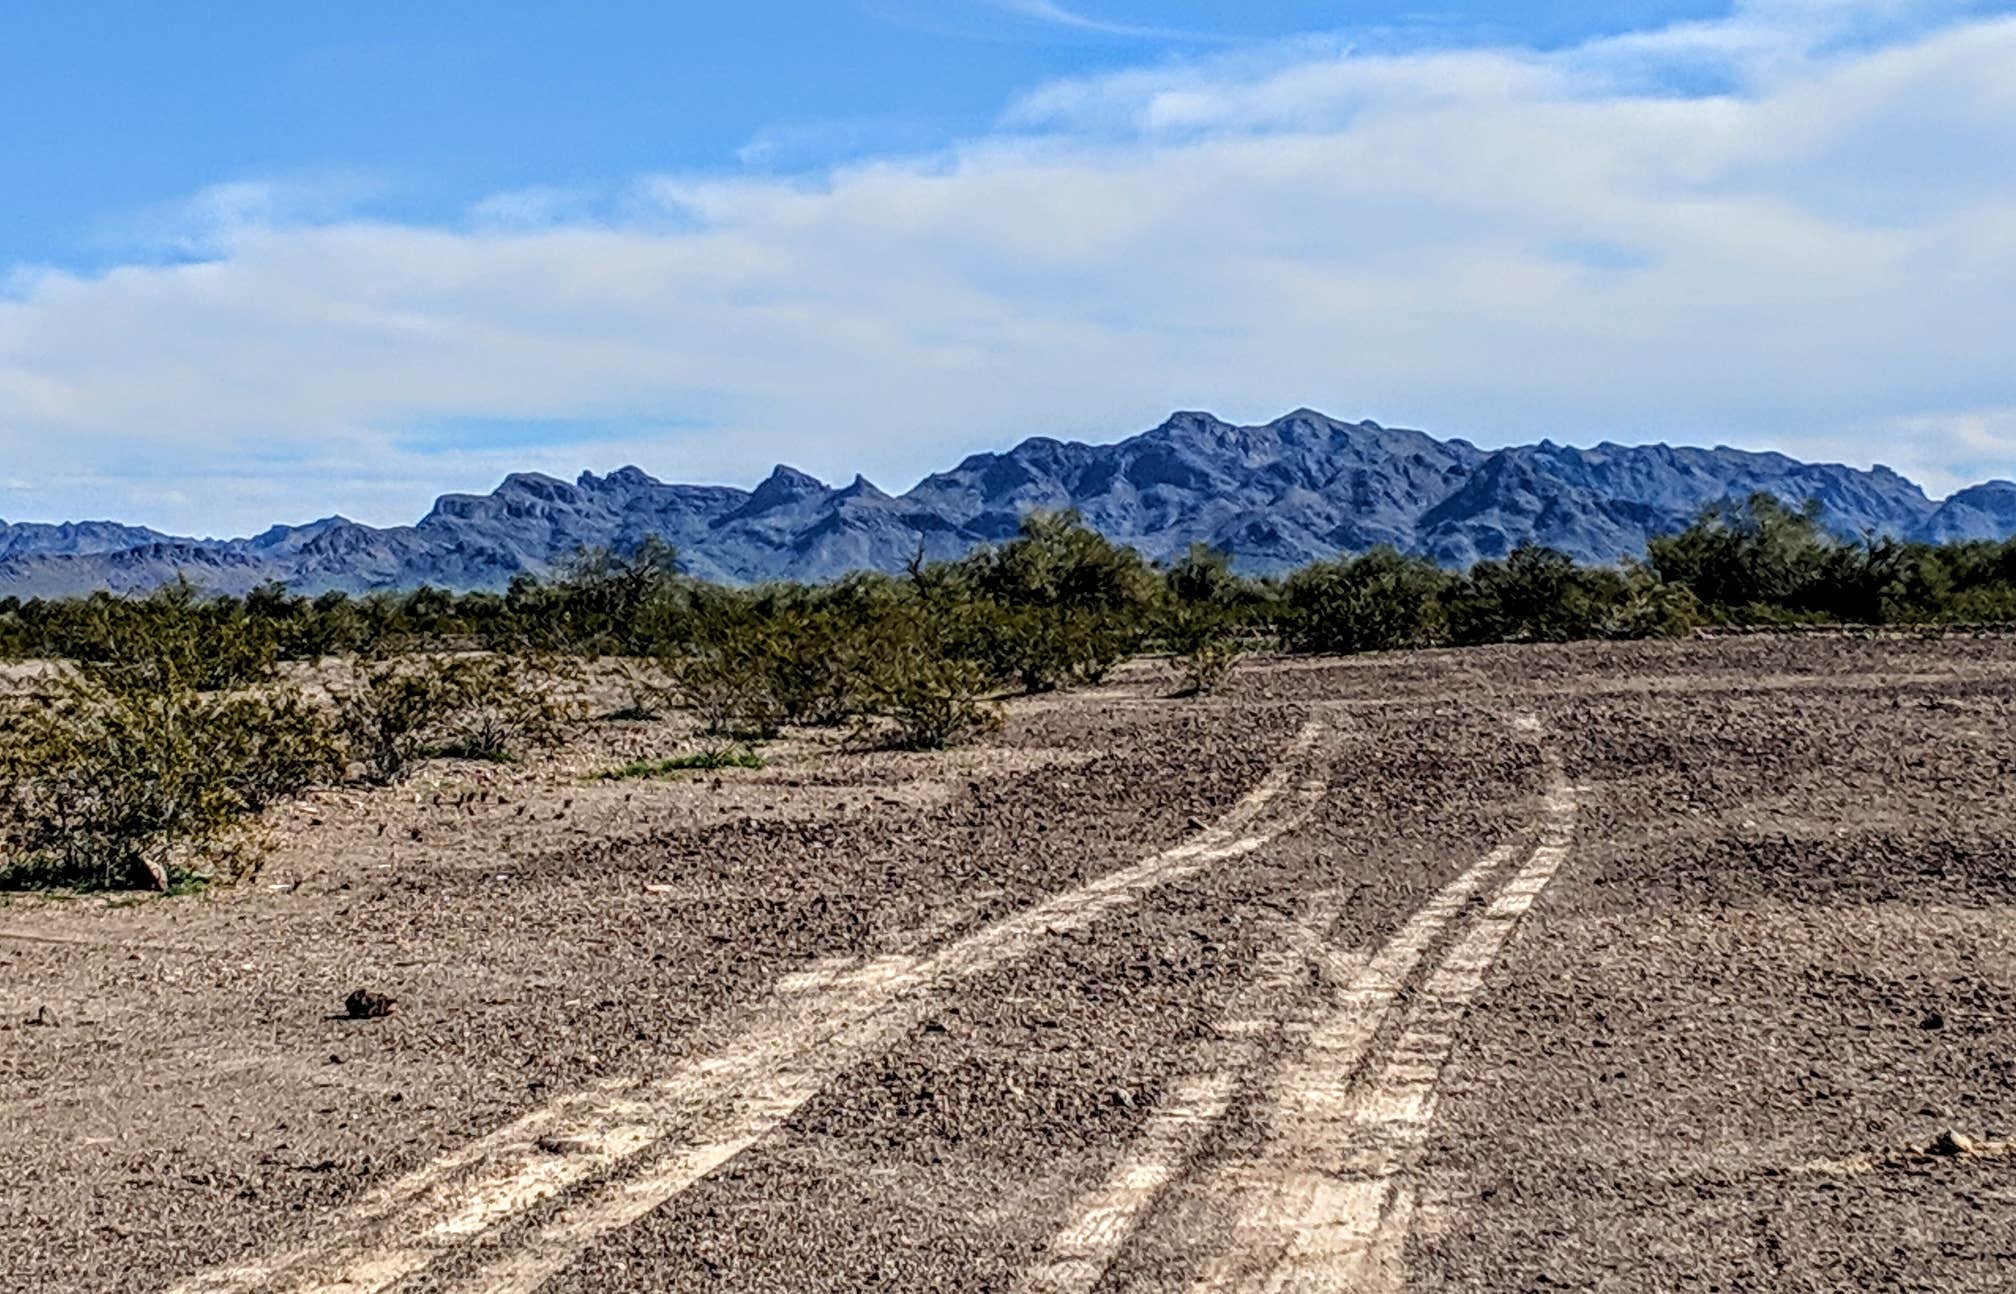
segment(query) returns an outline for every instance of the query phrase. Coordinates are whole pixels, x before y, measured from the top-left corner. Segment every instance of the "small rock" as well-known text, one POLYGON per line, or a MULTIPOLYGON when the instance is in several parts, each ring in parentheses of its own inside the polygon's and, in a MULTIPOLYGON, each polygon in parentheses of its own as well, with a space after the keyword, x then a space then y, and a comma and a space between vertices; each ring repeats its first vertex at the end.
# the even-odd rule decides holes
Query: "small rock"
POLYGON ((1920 1027, 1925 1030, 1940 1030, 1944 1028, 1946 1022, 1942 1013, 1937 1010, 1930 1010, 1921 1018, 1920 1027))
POLYGON ((1964 1157, 1975 1153, 1977 1147, 1973 1141, 1955 1130, 1950 1128, 1941 1132, 1926 1148, 1927 1154, 1943 1157, 1964 1157))
POLYGON ((396 1000, 386 994, 375 993, 363 988, 358 988, 348 995, 344 1003, 347 1015, 353 1019, 383 1018, 393 1013, 396 1000))
POLYGON ((40 1027, 55 1027, 59 1023, 56 1016, 49 1009, 46 1005, 40 1005, 33 1016, 27 1018, 24 1022, 25 1026, 40 1027))

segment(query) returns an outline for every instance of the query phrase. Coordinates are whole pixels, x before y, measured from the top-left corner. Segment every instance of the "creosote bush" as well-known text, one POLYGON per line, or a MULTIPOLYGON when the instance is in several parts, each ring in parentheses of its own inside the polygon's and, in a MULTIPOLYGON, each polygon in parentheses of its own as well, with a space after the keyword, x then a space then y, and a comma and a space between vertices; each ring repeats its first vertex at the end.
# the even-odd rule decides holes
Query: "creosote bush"
POLYGON ((188 881, 229 877, 253 864, 257 854, 243 824, 250 815, 340 771, 340 758, 324 714, 300 695, 275 684, 272 640, 246 632, 241 621, 178 584, 148 598, 105 609, 98 647, 49 693, 19 703, 0 720, 0 830, 5 830, 0 883, 80 887, 139 886, 164 890, 188 881))
POLYGON ((866 658, 853 737, 856 744, 911 750, 934 750, 960 744, 997 730, 1001 721, 999 708, 991 699, 990 676, 983 666, 948 649, 944 626, 917 622, 886 625, 876 650, 866 658))
POLYGON ((1216 692, 1223 685, 1247 650, 1234 623, 1228 617, 1206 609, 1182 608, 1174 614, 1166 631, 1174 662, 1183 681, 1179 695, 1202 696, 1216 692))
POLYGON ((420 657, 377 663, 360 669, 354 681, 337 691, 335 721, 349 758, 362 780, 383 785, 405 779, 419 761, 436 756, 500 760, 512 759, 524 749, 558 744, 581 718, 581 706, 562 698, 559 686, 568 673, 549 659, 503 654, 471 657, 420 657))
POLYGON ((1390 547, 1380 545, 1357 557, 1313 564, 1291 574, 1282 586, 1279 624, 1284 645, 1295 651, 1350 653, 1427 646, 1444 640, 1448 616, 1442 600, 1452 578, 1426 559, 1405 555, 1390 547))

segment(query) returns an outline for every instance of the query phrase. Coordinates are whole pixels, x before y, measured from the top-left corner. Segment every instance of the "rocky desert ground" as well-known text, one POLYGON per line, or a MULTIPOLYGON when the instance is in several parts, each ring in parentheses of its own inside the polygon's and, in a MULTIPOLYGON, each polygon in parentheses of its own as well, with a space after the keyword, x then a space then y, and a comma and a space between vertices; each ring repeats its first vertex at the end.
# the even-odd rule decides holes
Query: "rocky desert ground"
POLYGON ((769 767, 608 782, 597 770, 682 746, 677 722, 609 727, 560 755, 515 766, 440 764, 398 789, 324 794, 274 818, 274 855, 254 880, 193 898, 6 900, 0 923, 0 1285, 11 1291, 321 1292, 576 1291, 2009 1290, 2016 1273, 2016 641, 1838 637, 1497 648, 1248 663, 1216 698, 1171 700, 1169 676, 1144 662, 1097 691, 1013 701, 1000 736, 948 755, 858 755, 809 734, 772 747, 769 767), (390 1013, 350 1018, 354 989, 391 998, 390 1013))

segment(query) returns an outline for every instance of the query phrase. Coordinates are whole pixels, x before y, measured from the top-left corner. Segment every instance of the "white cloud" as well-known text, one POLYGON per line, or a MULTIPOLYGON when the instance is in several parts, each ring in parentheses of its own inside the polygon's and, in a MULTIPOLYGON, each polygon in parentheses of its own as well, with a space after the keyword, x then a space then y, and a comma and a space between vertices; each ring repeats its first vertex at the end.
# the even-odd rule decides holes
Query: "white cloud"
POLYGON ((1941 494, 1990 478, 2016 479, 2016 406, 1917 414, 1901 417, 1868 429, 1872 437, 1880 437, 1891 446, 1889 464, 1941 494))
POLYGON ((1951 412, 2016 408, 2016 177, 1987 159, 2016 154, 2016 20, 1977 20, 1872 38, 1871 8, 1776 3, 1716 24, 1544 54, 1519 48, 1360 52, 1310 41, 1036 90, 1012 107, 1000 132, 930 156, 884 158, 817 175, 655 177, 593 224, 570 216, 562 194, 510 194, 477 211, 471 228, 264 219, 256 202, 226 202, 205 264, 124 267, 89 279, 52 270, 16 272, 0 299, 0 443, 10 475, 49 484, 0 494, 0 516, 101 515, 212 533, 340 510, 374 521, 410 520, 440 488, 484 488, 508 468, 605 469, 630 460, 669 478, 751 480, 779 458, 842 479, 857 467, 894 489, 966 452, 1034 434, 1113 437, 1186 406, 1260 418, 1303 404, 1490 442, 1661 438, 1744 444, 1922 471, 1934 485, 2015 471, 2006 437, 1970 440, 1951 412), (432 421, 608 419, 606 438, 425 453, 401 433, 432 421), (1721 44, 1719 92, 1684 95, 1647 83, 1630 61, 1721 44))

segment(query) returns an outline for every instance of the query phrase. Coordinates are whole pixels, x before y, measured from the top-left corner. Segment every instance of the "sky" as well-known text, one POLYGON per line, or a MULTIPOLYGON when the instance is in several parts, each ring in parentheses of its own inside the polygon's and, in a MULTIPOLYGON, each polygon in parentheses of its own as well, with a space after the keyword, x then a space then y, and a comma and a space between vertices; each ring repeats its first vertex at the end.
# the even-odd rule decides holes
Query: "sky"
POLYGON ((379 525, 415 520, 441 491, 490 489, 507 471, 600 472, 631 462, 664 479, 751 484, 780 460, 840 482, 861 471, 887 489, 1029 435, 1115 440, 1187 408, 1258 422, 1301 406, 1498 445, 1535 440, 1728 444, 1905 471, 1936 495, 2016 466, 2016 4, 1942 0, 1391 4, 1269 0, 703 0, 193 5, 26 0, 0 10, 0 519, 112 518, 195 535, 239 534, 337 512, 379 525))

